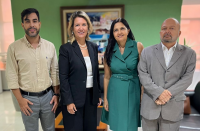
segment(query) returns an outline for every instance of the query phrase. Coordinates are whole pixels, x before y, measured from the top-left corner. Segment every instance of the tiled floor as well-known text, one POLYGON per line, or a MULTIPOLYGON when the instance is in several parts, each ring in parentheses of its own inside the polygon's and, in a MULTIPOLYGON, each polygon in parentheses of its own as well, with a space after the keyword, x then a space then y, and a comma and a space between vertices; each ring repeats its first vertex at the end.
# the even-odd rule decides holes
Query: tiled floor
POLYGON ((197 112, 192 106, 191 108, 191 114, 189 115, 184 115, 184 117, 182 121, 181 120, 180 130, 178 131, 200 131, 200 116, 199 112, 197 112))
MULTIPOLYGON (((21 114, 20 112, 16 112, 12 101, 11 92, 9 91, 5 91, 2 93, 0 93, 0 131, 25 131, 25 129, 22 121, 21 114)), ((197 114, 195 115, 185 115, 183 121, 182 119, 180 131, 200 131, 200 114, 192 108, 192 114, 197 114)), ((42 131, 41 124, 39 127, 39 131, 42 131)), ((141 127, 140 129, 139 127, 138 131, 142 131, 141 127)))
MULTIPOLYGON (((20 112, 15 111, 15 107, 14 107, 11 95, 11 92, 9 91, 5 91, 2 93, 0 93, 0 131, 25 131, 25 129, 22 121, 21 114, 20 112)), ((41 124, 39 127, 39 131, 42 131, 41 124)), ((142 131, 140 128, 138 131, 142 131)))
MULTIPOLYGON (((22 121, 21 114, 20 112, 16 112, 12 101, 11 92, 9 91, 5 91, 2 93, 0 93, 0 131, 25 131, 25 129, 22 121)), ((39 130, 42 131, 41 127, 40 125, 39 130)))

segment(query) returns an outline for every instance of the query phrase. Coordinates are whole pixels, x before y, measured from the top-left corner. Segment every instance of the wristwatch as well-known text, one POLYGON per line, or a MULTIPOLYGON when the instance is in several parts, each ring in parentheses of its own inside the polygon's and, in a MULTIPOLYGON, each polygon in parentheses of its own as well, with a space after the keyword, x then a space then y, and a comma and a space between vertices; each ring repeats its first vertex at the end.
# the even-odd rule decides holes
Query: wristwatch
POLYGON ((53 95, 60 97, 60 94, 53 93, 55 94, 53 95))

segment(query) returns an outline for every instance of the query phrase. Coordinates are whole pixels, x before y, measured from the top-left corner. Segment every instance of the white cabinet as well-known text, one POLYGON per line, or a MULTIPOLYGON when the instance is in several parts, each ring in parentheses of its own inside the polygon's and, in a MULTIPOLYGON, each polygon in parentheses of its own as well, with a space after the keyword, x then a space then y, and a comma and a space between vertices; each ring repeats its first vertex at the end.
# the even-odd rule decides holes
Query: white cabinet
POLYGON ((1 74, 1 70, 0 73, 0 92, 1 94, 3 89, 2 88, 2 83, 1 74))
POLYGON ((9 90, 8 87, 5 73, 5 70, 1 70, 1 78, 2 86, 3 90, 9 90))

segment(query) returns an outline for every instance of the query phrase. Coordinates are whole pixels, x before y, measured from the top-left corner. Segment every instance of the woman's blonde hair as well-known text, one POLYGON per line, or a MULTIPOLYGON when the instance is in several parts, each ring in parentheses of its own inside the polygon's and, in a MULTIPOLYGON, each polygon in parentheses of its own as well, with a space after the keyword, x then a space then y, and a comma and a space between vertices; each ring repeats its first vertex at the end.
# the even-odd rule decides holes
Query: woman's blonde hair
POLYGON ((75 42, 75 37, 73 31, 74 21, 76 17, 80 17, 86 20, 87 22, 88 28, 88 32, 86 36, 86 40, 90 40, 89 35, 92 33, 93 29, 92 24, 88 15, 83 11, 77 11, 73 13, 72 14, 70 17, 68 28, 68 32, 69 38, 71 43, 73 43, 74 40, 75 42))

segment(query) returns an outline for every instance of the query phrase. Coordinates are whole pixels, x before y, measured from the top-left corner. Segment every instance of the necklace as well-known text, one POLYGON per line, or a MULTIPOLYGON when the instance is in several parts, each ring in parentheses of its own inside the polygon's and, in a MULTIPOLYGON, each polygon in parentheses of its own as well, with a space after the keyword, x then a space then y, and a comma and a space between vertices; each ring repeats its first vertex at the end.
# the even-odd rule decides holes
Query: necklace
POLYGON ((87 48, 86 43, 83 45, 78 44, 81 50, 87 50, 87 48))
POLYGON ((87 47, 83 48, 79 48, 82 50, 87 50, 87 47))
POLYGON ((86 43, 83 45, 77 44, 81 47, 86 47, 86 43))
POLYGON ((83 45, 82 45, 78 43, 79 46, 81 50, 87 50, 87 46, 86 43, 83 45))

